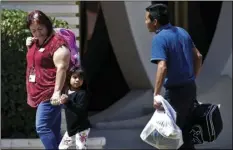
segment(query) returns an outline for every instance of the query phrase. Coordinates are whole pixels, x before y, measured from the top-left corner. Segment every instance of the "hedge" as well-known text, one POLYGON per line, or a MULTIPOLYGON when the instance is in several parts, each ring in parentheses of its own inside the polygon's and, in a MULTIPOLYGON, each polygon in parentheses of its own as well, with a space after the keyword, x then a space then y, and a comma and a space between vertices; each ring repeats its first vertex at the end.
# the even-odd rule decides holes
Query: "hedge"
MULTIPOLYGON (((26 54, 27 50, 25 45, 27 36, 31 36, 29 31, 26 27, 26 17, 28 13, 21 10, 14 10, 2 9, 1 20, 1 54, 2 68, 1 77, 2 81, 1 86, 2 93, 1 108, 2 106, 1 113, 1 134, 2 138, 36 138, 37 136, 35 130, 35 115, 36 109, 32 108, 27 105, 26 96, 25 78, 26 60, 26 54)), ((61 27, 68 28, 68 24, 67 22, 50 17, 55 27, 61 27)))

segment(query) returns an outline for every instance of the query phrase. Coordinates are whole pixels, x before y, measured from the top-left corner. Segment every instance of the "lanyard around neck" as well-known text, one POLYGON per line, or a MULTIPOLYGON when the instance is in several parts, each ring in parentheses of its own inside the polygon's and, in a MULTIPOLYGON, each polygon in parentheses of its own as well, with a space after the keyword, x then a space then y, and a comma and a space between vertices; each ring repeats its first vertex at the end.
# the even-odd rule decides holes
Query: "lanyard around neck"
MULTIPOLYGON (((40 43, 36 43, 36 47, 34 50, 33 55, 33 65, 32 63, 33 70, 35 67, 35 55, 37 50, 38 52, 38 48, 41 49, 49 40, 52 36, 51 34, 50 36, 46 38, 40 46, 37 45, 38 44, 40 43)), ((38 41, 37 40, 37 42, 38 42, 38 41)))

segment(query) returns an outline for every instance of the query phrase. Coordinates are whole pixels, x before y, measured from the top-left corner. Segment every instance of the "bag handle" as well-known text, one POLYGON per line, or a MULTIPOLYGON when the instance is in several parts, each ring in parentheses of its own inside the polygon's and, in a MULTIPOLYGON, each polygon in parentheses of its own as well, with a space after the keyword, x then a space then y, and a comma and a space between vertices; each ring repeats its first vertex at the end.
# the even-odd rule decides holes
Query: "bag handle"
POLYGON ((172 118, 175 123, 176 121, 176 116, 177 118, 176 112, 173 108, 169 103, 168 101, 164 99, 161 95, 157 95, 153 98, 158 102, 163 104, 162 105, 166 114, 170 117, 171 117, 171 120, 172 118))

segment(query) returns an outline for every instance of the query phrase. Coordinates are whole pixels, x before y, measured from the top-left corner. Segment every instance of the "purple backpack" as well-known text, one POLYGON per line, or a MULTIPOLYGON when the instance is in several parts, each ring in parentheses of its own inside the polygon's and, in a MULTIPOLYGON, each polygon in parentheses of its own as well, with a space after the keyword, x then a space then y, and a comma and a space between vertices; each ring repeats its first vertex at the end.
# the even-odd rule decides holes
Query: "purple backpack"
POLYGON ((74 67, 80 67, 80 56, 79 49, 76 44, 76 37, 75 35, 71 30, 63 28, 56 28, 54 29, 57 34, 63 37, 68 44, 68 47, 71 53, 71 60, 70 69, 72 69, 74 67))

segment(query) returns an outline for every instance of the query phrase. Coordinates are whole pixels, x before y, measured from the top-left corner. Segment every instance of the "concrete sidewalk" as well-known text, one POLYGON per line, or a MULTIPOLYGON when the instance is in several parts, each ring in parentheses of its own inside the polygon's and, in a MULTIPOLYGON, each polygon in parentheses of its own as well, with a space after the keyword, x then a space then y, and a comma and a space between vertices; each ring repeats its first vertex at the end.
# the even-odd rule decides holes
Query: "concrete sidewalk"
MULTIPOLYGON (((1 139, 1 144, 0 148, 3 149, 44 149, 44 148, 40 140, 41 139, 1 139)), ((88 149, 104 149, 104 147, 106 143, 106 139, 103 137, 96 137, 92 138, 89 138, 87 141, 87 145, 88 149)))

